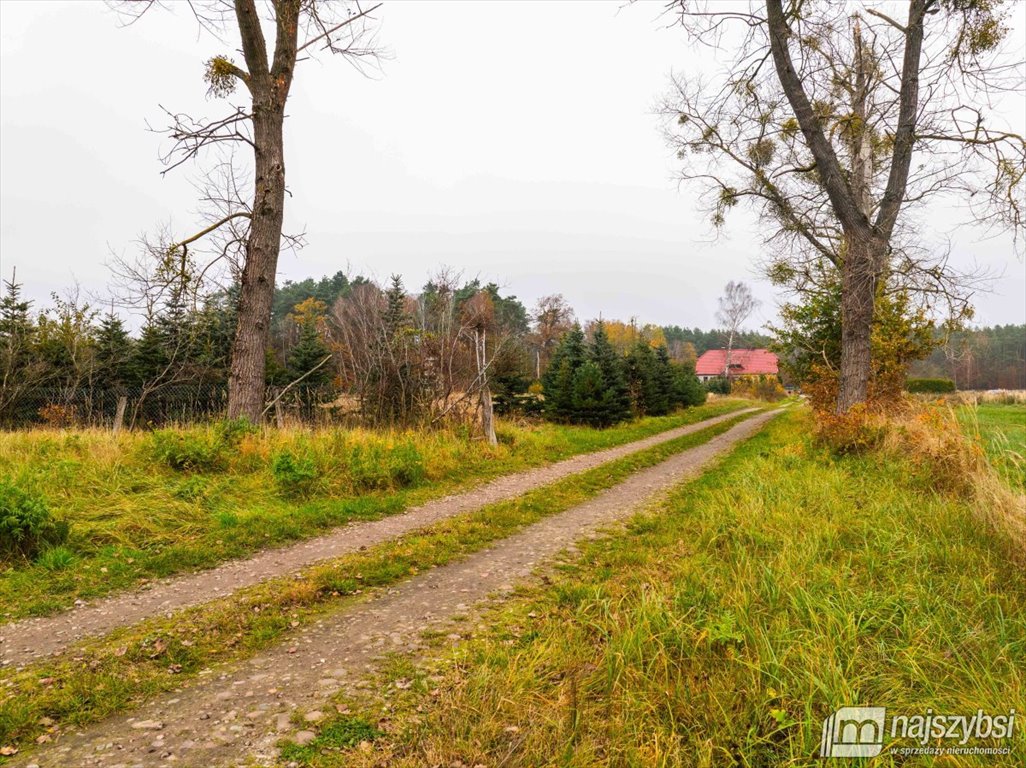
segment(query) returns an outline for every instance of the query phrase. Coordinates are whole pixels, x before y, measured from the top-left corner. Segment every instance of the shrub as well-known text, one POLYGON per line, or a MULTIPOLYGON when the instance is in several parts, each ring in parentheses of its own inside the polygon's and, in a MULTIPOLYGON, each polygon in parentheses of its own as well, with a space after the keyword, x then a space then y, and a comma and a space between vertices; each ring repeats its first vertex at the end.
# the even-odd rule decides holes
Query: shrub
POLYGON ((277 489, 283 496, 292 497, 301 497, 309 495, 315 488, 319 475, 316 465, 313 459, 307 456, 298 456, 286 448, 276 455, 272 462, 272 472, 277 489))
POLYGON ((380 444, 356 444, 352 449, 349 462, 349 473, 356 490, 381 490, 389 488, 391 483, 391 474, 387 465, 380 444))
POLYGON ((151 437, 151 451, 154 458, 172 469, 180 471, 214 471, 223 469, 226 464, 224 441, 216 434, 196 431, 184 432, 171 429, 156 430, 151 437))
POLYGON ((887 420, 878 414, 868 410, 864 405, 859 405, 842 414, 827 411, 817 412, 816 439, 838 455, 855 454, 865 452, 879 447, 887 433, 887 420))
POLYGON ((705 385, 707 392, 722 395, 729 395, 731 391, 731 386, 729 380, 723 377, 717 377, 707 381, 705 385))
POLYGON ((72 426, 76 420, 76 411, 75 406, 71 405, 53 404, 49 404, 40 408, 38 412, 40 418, 46 426, 54 428, 66 428, 72 426))
POLYGON ((955 381, 945 378, 908 378, 905 389, 910 393, 935 393, 939 394, 956 392, 955 381))
POLYGON ((423 459, 417 448, 412 443, 406 442, 399 445, 391 451, 389 458, 389 471, 394 485, 401 487, 409 487, 419 483, 425 478, 425 467, 423 459))
POLYGON ((218 422, 214 425, 214 431, 218 441, 227 446, 236 446, 248 435, 259 433, 259 428, 253 424, 248 419, 242 418, 237 419, 225 419, 218 422))
POLYGON ((63 544, 67 539, 70 527, 66 521, 54 519, 44 498, 39 494, 23 490, 8 481, 0 481, 0 557, 22 556, 30 558, 46 547, 63 544))
POLYGON ((776 376, 745 376, 734 380, 731 389, 731 393, 738 396, 773 402, 778 401, 786 397, 786 393, 776 376))

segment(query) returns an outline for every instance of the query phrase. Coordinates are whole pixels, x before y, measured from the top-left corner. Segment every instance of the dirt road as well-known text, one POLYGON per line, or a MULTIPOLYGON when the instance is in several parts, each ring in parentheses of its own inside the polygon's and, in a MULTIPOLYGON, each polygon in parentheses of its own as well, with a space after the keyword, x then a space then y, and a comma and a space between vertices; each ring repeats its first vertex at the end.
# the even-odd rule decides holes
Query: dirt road
POLYGON ((22 666, 40 657, 58 652, 80 639, 104 634, 115 628, 227 596, 240 589, 273 578, 301 570, 318 562, 360 550, 445 519, 470 512, 493 503, 513 498, 566 477, 754 411, 745 409, 666 431, 644 439, 503 477, 461 493, 437 499, 399 514, 372 521, 363 521, 343 526, 328 534, 285 547, 265 551, 245 560, 233 561, 212 569, 155 582, 144 589, 114 595, 51 617, 36 618, 0 625, 0 665, 22 666))
POLYGON ((305 715, 301 729, 312 733, 331 695, 355 683, 382 653, 419 648, 423 630, 447 629, 454 640, 474 612, 486 599, 499 597, 577 541, 636 513, 641 507, 687 477, 694 476, 738 442, 758 431, 775 413, 755 415, 713 439, 638 473, 585 503, 545 519, 461 561, 421 574, 311 625, 297 639, 244 662, 215 670, 184 688, 145 704, 129 716, 115 717, 76 733, 67 733, 17 764, 44 768, 72 766, 127 768, 168 765, 219 766, 253 759, 264 763, 274 758, 276 741, 295 729, 289 720, 297 710, 305 715))

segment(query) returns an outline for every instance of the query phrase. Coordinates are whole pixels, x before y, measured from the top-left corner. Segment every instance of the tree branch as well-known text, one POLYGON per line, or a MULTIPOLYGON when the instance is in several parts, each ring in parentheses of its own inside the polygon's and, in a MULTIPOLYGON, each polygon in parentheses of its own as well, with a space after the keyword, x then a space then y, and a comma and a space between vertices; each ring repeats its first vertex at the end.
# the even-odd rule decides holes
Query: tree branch
POLYGON ((786 97, 792 108, 810 150, 816 162, 820 177, 838 218, 845 229, 858 230, 867 238, 871 234, 869 222, 862 213, 842 172, 838 159, 806 94, 799 76, 794 67, 788 48, 788 38, 791 34, 782 7, 781 0, 767 0, 767 17, 771 49, 777 74, 786 97))
POLYGON ((308 40, 298 47, 296 53, 300 53, 308 47, 325 38, 329 38, 333 34, 344 27, 363 17, 367 16, 374 11, 381 7, 384 3, 378 3, 370 8, 357 14, 308 40))

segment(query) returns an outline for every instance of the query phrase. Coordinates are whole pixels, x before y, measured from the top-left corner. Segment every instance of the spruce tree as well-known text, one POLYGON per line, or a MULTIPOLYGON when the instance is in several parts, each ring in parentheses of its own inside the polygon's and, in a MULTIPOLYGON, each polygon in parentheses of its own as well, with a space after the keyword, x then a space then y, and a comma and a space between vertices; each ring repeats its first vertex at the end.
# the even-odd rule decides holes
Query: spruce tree
POLYGON ((596 325, 589 351, 589 359, 596 364, 602 374, 605 390, 603 398, 605 416, 604 421, 605 425, 615 424, 630 417, 630 398, 626 380, 624 360, 610 342, 603 323, 599 321, 596 325))
POLYGON ((133 343, 120 317, 111 311, 102 318, 96 333, 96 364, 95 383, 102 389, 120 389, 129 377, 128 367, 133 353, 133 343))
POLYGON ((311 298, 297 305, 293 317, 299 326, 299 338, 289 355, 288 362, 291 378, 297 379, 305 375, 302 384, 307 387, 328 383, 331 377, 331 370, 323 360, 332 353, 321 336, 320 326, 325 308, 324 302, 311 298))
POLYGON ((31 342, 35 331, 35 327, 29 315, 31 302, 21 300, 21 286, 13 275, 11 279, 4 281, 4 294, 0 301, 0 364, 5 382, 16 375, 28 362, 31 342))
POLYGON ((609 407, 606 395, 606 382, 601 370, 596 362, 588 360, 576 372, 573 377, 571 401, 574 421, 594 427, 605 427, 611 425, 609 407))
POLYGON ((660 346, 655 349, 654 359, 653 410, 650 412, 654 415, 662 415, 670 412, 673 407, 672 399, 673 379, 672 363, 666 346, 660 346))
POLYGON ((574 380, 577 372, 585 362, 586 357, 584 335, 579 325, 575 324, 561 339, 542 378, 544 398, 544 413, 548 419, 560 422, 570 422, 574 420, 574 380))
POLYGON ((668 370, 664 372, 654 351, 645 341, 638 341, 625 358, 625 368, 632 408, 636 415, 665 415, 669 408, 669 397, 668 370))
MULTIPOLYGON (((194 356, 200 377, 206 382, 223 386, 227 384, 230 365, 231 349, 236 330, 237 321, 238 287, 236 283, 223 291, 208 296, 201 311, 196 315, 194 333, 196 339, 194 356)), ((269 380, 271 374, 268 369, 269 380)))
POLYGON ((403 330, 408 327, 410 319, 406 311, 406 295, 401 276, 393 273, 390 280, 390 285, 385 294, 386 299, 385 326, 390 342, 403 330))
POLYGON ((693 366, 687 365, 672 365, 672 384, 671 401, 674 406, 690 407, 703 404, 707 397, 707 389, 699 380, 696 375, 693 366))
POLYGON ((171 361, 170 351, 166 344, 166 339, 158 320, 151 318, 144 324, 127 365, 126 376, 126 383, 136 387, 147 385, 165 376, 171 361))

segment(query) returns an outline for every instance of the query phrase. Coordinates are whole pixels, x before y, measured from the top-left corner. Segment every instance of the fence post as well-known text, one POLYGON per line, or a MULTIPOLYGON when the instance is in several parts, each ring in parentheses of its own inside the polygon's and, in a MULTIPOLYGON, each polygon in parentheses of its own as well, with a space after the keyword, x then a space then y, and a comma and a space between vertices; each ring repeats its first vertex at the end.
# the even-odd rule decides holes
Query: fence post
POLYGON ((274 404, 276 424, 278 429, 284 429, 284 417, 280 394, 280 390, 276 388, 275 391, 275 397, 274 404))
POLYGON ((125 411, 126 411, 128 399, 126 395, 121 395, 118 401, 113 426, 113 431, 116 435, 122 429, 125 411))

